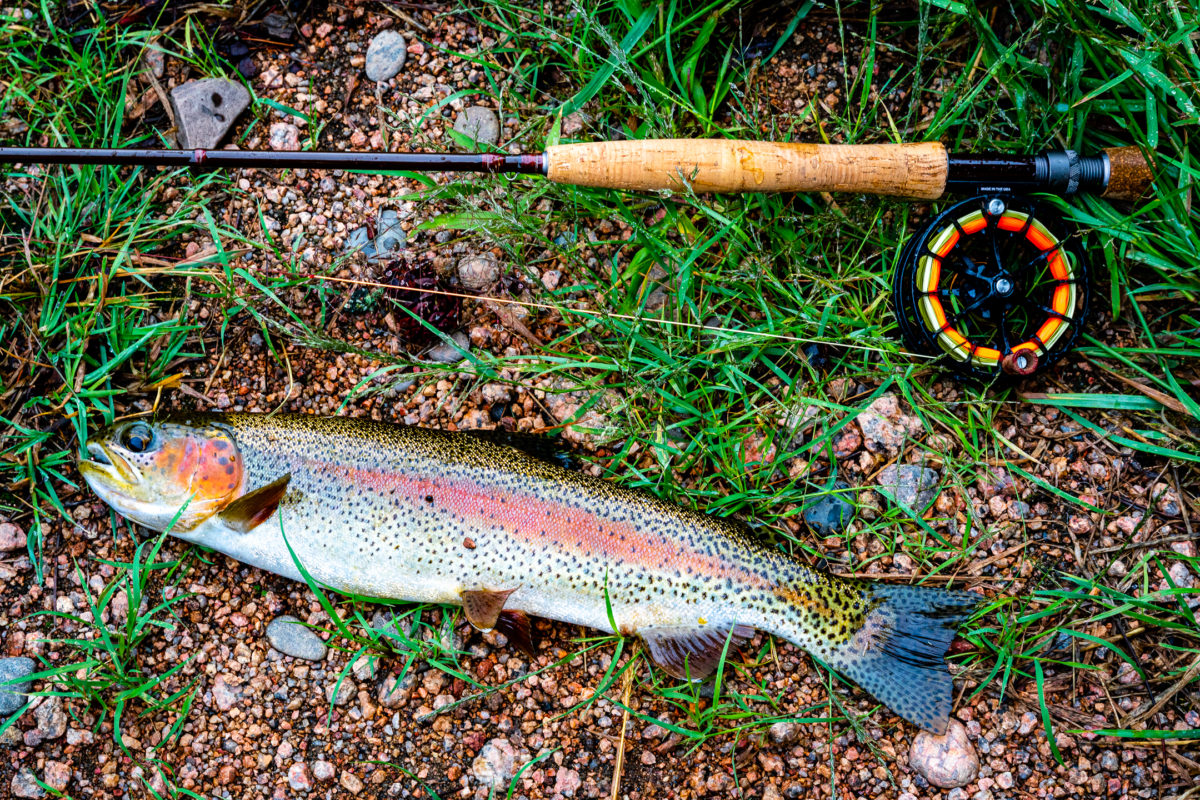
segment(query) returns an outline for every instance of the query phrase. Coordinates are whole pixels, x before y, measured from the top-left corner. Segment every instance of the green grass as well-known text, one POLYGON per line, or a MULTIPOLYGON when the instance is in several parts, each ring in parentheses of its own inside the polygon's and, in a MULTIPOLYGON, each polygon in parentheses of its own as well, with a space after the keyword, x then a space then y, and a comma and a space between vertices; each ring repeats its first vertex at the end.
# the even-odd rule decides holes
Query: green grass
MULTIPOLYGON (((913 559, 919 574, 960 580, 996 538, 1065 547, 1067 515, 1099 512, 1099 527, 1129 507, 1117 492, 1087 499, 1020 453, 1002 428, 1018 414, 1054 407, 1083 441, 1193 486, 1200 445, 1195 385, 1200 347, 1200 239, 1193 197, 1200 167, 1194 144, 1200 104, 1197 19, 1184 3, 1016 3, 997 13, 957 3, 923 4, 914 12, 881 6, 793 5, 771 35, 844 21, 835 58, 857 73, 831 71, 843 101, 827 110, 818 92, 803 110, 785 118, 772 109, 756 83, 808 45, 779 44, 766 60, 742 60, 757 12, 724 2, 651 6, 629 0, 589 5, 562 17, 510 4, 464 4, 458 12, 500 43, 485 55, 466 56, 485 76, 474 101, 504 105, 522 120, 519 138, 528 151, 561 141, 563 117, 585 113, 583 132, 572 138, 739 137, 858 143, 941 139, 952 150, 1081 150, 1136 144, 1155 154, 1157 191, 1132 208, 1089 196, 1055 204, 1087 233, 1096 323, 1048 397, 955 383, 900 347, 887 295, 900 246, 929 209, 895 200, 853 196, 656 196, 564 187, 528 178, 464 179, 417 193, 428 213, 422 227, 499 245, 505 262, 566 325, 529 358, 472 350, 466 391, 519 364, 523 382, 552 377, 605 403, 612 457, 602 461, 609 477, 690 506, 748 517, 781 547, 852 573, 901 551, 913 559), (919 521, 888 503, 860 518, 856 535, 821 541, 800 524, 800 511, 840 478, 865 484, 832 459, 832 445, 845 423, 884 391, 898 395, 949 447, 936 448, 945 487, 965 492, 991 464, 1011 461, 1025 501, 1050 505, 1049 529, 996 532, 970 518, 953 531, 938 511, 919 521), (647 308, 655 267, 673 276, 664 308, 647 308), (564 265, 564 281, 555 291, 541 290, 540 269, 564 265), (787 479, 796 458, 810 464, 806 480, 787 479), (763 464, 746 451, 754 436, 769 456, 763 464), (592 243, 584 237, 603 221, 613 226, 592 243), (894 90, 907 98, 884 107, 894 90)), ((259 328, 276 354, 285 343, 369 355, 407 381, 411 362, 337 339, 302 310, 340 295, 344 286, 316 279, 257 223, 226 231, 196 206, 224 177, 180 181, 170 176, 69 168, 29 182, 34 192, 5 197, 3 256, 21 278, 0 284, 0 337, 17 356, 0 387, 6 430, 0 480, 18 484, 2 503, 34 521, 62 513, 76 434, 114 414, 117 393, 153 401, 157 384, 213 343, 198 337, 178 292, 225 301, 223 334, 242 325, 259 328), (135 256, 170 250, 181 235, 199 232, 215 240, 219 252, 180 276, 139 269, 135 256), (185 201, 173 212, 141 202, 167 180, 184 187, 185 201), (241 248, 254 248, 270 271, 234 260, 241 248)), ((1076 541, 1080 558, 1046 567, 1040 583, 1009 573, 984 577, 997 601, 964 632, 976 649, 959 658, 979 693, 1031 696, 1048 730, 1076 727, 1047 683, 1096 672, 1101 648, 1138 670, 1155 692, 1194 682, 1200 632, 1188 601, 1196 590, 1155 588, 1172 553, 1165 544, 1127 547, 1124 577, 1106 572, 1114 557, 1076 541)), ((14 115, 59 143, 126 142, 119 120, 103 113, 120 106, 139 35, 99 29, 83 45, 39 21, 5 31, 4 72, 31 77, 0 100, 0 117, 14 115), (82 105, 103 112, 81 120, 82 105)), ((653 672, 640 687, 672 709, 670 728, 694 743, 758 733, 780 718, 825 719, 843 714, 836 704, 800 710, 755 682, 755 669, 727 665, 724 684, 707 700, 653 672)), ((419 607, 396 642, 406 670, 423 658, 485 693, 419 607)), ((327 606, 342 647, 355 654, 389 652, 361 610, 313 589, 327 606)), ((1116 715, 1106 737, 1170 737, 1116 715)), ((418 379, 430 382, 465 369, 420 364, 418 379)), ((615 659, 599 688, 612 691, 623 668, 615 659)), ((580 643, 581 649, 624 647, 604 637, 580 643)), ((30 556, 40 566, 41 541, 34 536, 30 556)), ((902 455, 921 453, 927 445, 913 440, 902 455)))

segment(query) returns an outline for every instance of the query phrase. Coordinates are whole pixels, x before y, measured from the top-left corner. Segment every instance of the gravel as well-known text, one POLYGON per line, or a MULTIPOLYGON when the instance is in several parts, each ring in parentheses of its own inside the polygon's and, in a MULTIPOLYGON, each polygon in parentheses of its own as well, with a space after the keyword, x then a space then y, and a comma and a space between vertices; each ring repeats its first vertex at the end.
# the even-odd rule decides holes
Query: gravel
POLYGON ((958 719, 951 718, 945 735, 940 736, 924 731, 916 736, 910 749, 909 765, 934 786, 945 789, 965 787, 975 780, 980 768, 978 755, 968 738, 966 729, 958 719))
POLYGON ((314 777, 308 766, 305 763, 299 762, 291 765, 288 771, 288 784, 292 790, 306 793, 312 790, 314 785, 314 777))
POLYGON ((227 79, 211 78, 184 83, 171 90, 169 97, 177 127, 177 142, 180 149, 216 149, 240 114, 249 106, 251 99, 249 92, 239 83, 227 79))
POLYGON ((489 108, 481 106, 471 106, 459 113, 456 118, 453 130, 474 141, 478 147, 495 145, 499 142, 500 130, 500 124, 495 112, 489 108))
POLYGON ((0 716, 6 716, 19 710, 26 703, 26 696, 32 686, 32 680, 17 680, 26 677, 35 671, 36 665, 32 659, 25 657, 9 657, 0 659, 0 716), (16 683, 5 683, 16 679, 16 683))
POLYGON ((365 72, 370 80, 378 82, 386 81, 398 74, 405 64, 407 56, 407 42, 401 34, 390 29, 381 32, 372 39, 367 50, 365 72))
POLYGON ((281 653, 300 659, 319 662, 325 658, 327 650, 326 645, 315 633, 305 626, 295 616, 283 615, 272 620, 266 629, 267 636, 272 646, 281 653))

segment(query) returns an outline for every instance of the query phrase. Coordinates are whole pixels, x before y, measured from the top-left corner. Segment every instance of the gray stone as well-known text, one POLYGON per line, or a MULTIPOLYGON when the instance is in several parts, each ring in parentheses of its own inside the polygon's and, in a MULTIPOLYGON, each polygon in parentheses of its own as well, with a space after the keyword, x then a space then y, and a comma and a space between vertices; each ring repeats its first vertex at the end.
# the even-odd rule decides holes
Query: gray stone
POLYGON ((240 84, 226 79, 213 78, 186 82, 172 89, 169 97, 177 127, 178 146, 182 149, 212 149, 216 148, 239 116, 249 105, 251 100, 249 92, 240 84))
POLYGON ((887 492, 899 503, 916 512, 921 512, 931 504, 937 495, 941 475, 935 470, 915 465, 898 465, 892 464, 880 471, 877 480, 878 485, 887 492))
POLYGON ((494 145, 498 142, 500 134, 500 127, 498 118, 493 110, 482 106, 471 106, 458 114, 455 121, 454 130, 469 139, 474 140, 477 146, 487 146, 494 145))
MULTIPOLYGON (((452 347, 448 344, 442 343, 432 348, 426 355, 429 360, 437 363, 457 363, 465 359, 458 349, 452 347)), ((451 338, 458 344, 462 351, 469 351, 469 339, 462 331, 453 333, 451 338)))
POLYGON ((969 740, 964 726, 956 719, 950 718, 946 734, 939 736, 923 730, 914 740, 909 754, 909 764, 932 785, 945 790, 966 786, 976 779, 979 769, 979 758, 969 740))
POLYGON ((849 488, 843 481, 836 481, 831 491, 827 492, 803 512, 803 519, 813 531, 822 536, 835 536, 843 531, 855 516, 855 506, 846 500, 843 491, 849 488))
POLYGON ((284 654, 297 658, 314 661, 323 661, 327 651, 326 645, 315 633, 293 616, 284 615, 270 621, 266 633, 272 647, 284 654))
POLYGON ((407 55, 407 43, 401 34, 391 29, 383 31, 375 36, 368 46, 365 69, 367 77, 374 81, 385 81, 396 75, 404 66, 407 55))
POLYGON ((32 680, 19 680, 25 678, 35 671, 36 665, 32 659, 24 657, 12 657, 0 659, 0 715, 5 716, 14 713, 26 703, 26 695, 32 687, 32 680), (16 683, 5 683, 11 680, 16 683))

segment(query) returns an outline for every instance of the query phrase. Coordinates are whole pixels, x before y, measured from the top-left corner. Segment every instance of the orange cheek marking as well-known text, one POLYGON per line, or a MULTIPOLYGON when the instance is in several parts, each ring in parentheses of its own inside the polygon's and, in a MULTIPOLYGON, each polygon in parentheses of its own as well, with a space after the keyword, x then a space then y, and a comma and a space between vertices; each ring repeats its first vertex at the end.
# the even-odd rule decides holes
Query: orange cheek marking
POLYGON ((688 548, 684 540, 665 537, 646 526, 639 532, 632 523, 617 521, 564 504, 527 495, 489 490, 476 484, 440 482, 375 471, 323 466, 357 485, 385 492, 398 492, 406 496, 416 505, 447 510, 467 523, 485 527, 498 525, 515 541, 535 549, 551 548, 587 558, 602 554, 619 562, 684 576, 727 577, 762 582, 761 576, 735 566, 719 555, 688 548))

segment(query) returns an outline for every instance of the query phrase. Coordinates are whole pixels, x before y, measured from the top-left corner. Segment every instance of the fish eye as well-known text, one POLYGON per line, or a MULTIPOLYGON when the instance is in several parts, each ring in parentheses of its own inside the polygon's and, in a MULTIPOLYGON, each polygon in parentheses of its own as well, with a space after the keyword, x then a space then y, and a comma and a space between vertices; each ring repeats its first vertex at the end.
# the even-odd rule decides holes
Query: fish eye
POLYGON ((154 433, 150 426, 143 423, 134 423, 123 432, 121 437, 123 446, 132 453, 141 453, 150 449, 154 443, 154 433))

